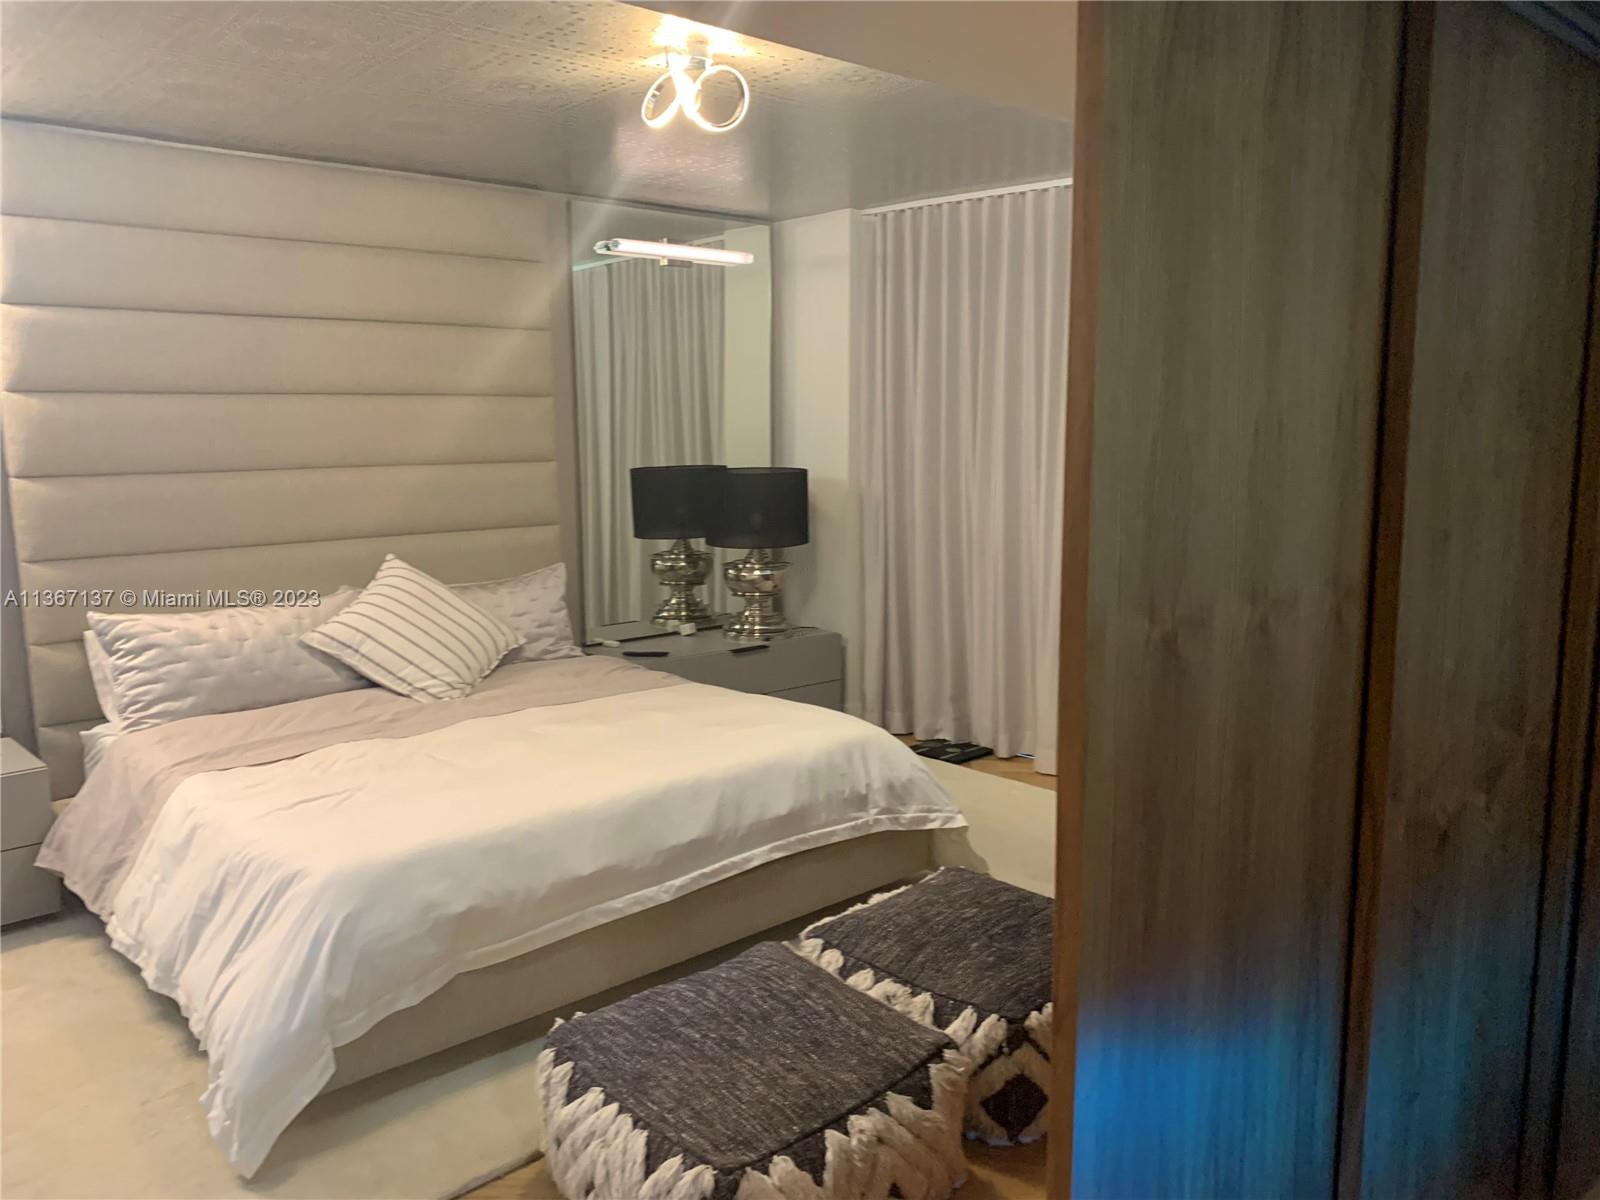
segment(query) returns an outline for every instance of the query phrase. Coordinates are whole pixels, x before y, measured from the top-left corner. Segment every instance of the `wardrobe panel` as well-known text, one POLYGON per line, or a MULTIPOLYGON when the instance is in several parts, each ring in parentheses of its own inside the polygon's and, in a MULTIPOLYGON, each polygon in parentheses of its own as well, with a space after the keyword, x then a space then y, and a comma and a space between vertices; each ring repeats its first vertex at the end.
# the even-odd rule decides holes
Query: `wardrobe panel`
POLYGON ((1371 513, 1400 11, 1387 5, 1107 4, 1096 11, 1103 49, 1089 555, 1080 1013, 1077 1040, 1075 1195, 1085 1196, 1327 1196, 1332 1186, 1371 513))
POLYGON ((1600 704, 1592 705, 1588 752, 1587 829, 1580 868, 1580 886, 1570 988, 1563 1085, 1559 1100, 1559 1125, 1553 1194, 1557 1200, 1580 1200, 1600 1179, 1600 752, 1594 723, 1600 704))
POLYGON ((1518 1195, 1517 1172, 1560 651, 1600 144, 1600 95, 1589 64, 1500 5, 1439 5, 1436 21, 1405 499, 1389 769, 1378 878, 1377 939, 1361 1186, 1365 1196, 1462 1198, 1518 1195))
MULTIPOLYGON (((1600 248, 1591 265, 1588 338, 1571 539, 1569 544, 1562 663, 1547 829, 1539 945, 1519 1188, 1524 1197, 1575 1200, 1600 1180, 1600 816, 1594 755, 1600 666, 1600 308, 1600 248)), ((1600 89, 1600 57, 1591 66, 1596 89, 1600 89)), ((1596 163, 1596 192, 1600 195, 1600 162, 1596 163)))

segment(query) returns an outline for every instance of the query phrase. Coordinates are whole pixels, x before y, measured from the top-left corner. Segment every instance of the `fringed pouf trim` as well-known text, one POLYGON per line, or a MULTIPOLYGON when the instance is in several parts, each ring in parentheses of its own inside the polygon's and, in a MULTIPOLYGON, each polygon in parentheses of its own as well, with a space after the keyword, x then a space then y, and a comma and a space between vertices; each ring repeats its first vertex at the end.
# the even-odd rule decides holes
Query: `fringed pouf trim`
POLYGON ((574 1063, 557 1060, 555 1048, 547 1046, 536 1061, 536 1080, 546 1116, 546 1152, 553 1181, 568 1200, 886 1200, 946 1200, 966 1179, 966 1166, 961 1144, 962 1119, 971 1063, 959 1049, 948 1048, 907 1076, 926 1075, 913 1090, 930 1098, 926 1105, 895 1089, 875 1098, 821 1130, 757 1162, 721 1171, 683 1151, 650 1167, 650 1129, 600 1087, 573 1087, 574 1063), (820 1179, 797 1162, 820 1162, 820 1179))

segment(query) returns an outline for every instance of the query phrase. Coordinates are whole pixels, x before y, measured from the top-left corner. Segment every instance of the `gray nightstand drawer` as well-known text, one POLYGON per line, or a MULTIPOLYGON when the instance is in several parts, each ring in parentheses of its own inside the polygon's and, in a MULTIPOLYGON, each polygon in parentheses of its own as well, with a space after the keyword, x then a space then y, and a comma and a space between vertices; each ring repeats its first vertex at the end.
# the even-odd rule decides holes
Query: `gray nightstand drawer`
POLYGON ((763 648, 733 654, 727 642, 715 651, 677 658, 668 666, 658 661, 636 660, 643 664, 669 670, 685 679, 740 690, 772 693, 842 678, 843 668, 838 639, 833 638, 799 637, 775 639, 763 648))
POLYGON ((0 851, 39 844, 55 818, 51 805, 48 771, 39 760, 11 739, 2 739, 0 743, 0 851))
POLYGON ((843 711, 843 687, 841 679, 826 682, 806 685, 798 688, 788 689, 771 693, 777 697, 843 711))
POLYGON ((61 906, 60 881, 58 877, 33 865, 39 848, 35 845, 0 851, 0 924, 6 924, 58 911, 61 906))
MULTIPOLYGON (((693 681, 752 693, 781 695, 830 683, 841 691, 844 671, 843 639, 836 633, 807 627, 737 653, 733 649, 747 643, 732 642, 715 631, 704 631, 691 637, 664 636, 629 642, 617 647, 592 646, 587 652, 596 656, 611 657, 693 681), (628 658, 625 650, 664 651, 661 657, 628 658)), ((792 697, 838 708, 818 694, 792 697)))

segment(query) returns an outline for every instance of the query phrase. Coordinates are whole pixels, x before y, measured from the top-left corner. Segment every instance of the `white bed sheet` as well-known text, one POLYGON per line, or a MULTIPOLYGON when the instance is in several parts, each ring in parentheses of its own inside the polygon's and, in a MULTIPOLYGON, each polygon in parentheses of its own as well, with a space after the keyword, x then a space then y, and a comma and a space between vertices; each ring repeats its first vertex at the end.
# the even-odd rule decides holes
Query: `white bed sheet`
POLYGON ((210 1059, 211 1083, 202 1100, 213 1134, 237 1171, 253 1175, 287 1123, 319 1092, 334 1070, 334 1049, 440 988, 456 974, 508 959, 791 853, 875 832, 960 827, 965 820, 922 763, 886 732, 830 710, 694 684, 675 686, 478 718, 412 737, 346 742, 280 762, 193 775, 174 790, 117 893, 107 925, 115 947, 139 965, 150 986, 177 999, 210 1059))

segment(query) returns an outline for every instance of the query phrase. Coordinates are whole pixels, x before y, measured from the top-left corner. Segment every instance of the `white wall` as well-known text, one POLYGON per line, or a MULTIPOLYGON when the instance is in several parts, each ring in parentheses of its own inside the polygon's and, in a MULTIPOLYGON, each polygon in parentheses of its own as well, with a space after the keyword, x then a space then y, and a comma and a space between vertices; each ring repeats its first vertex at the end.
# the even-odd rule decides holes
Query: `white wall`
POLYGON ((767 466, 773 463, 772 298, 771 294, 772 256, 771 232, 768 226, 750 226, 728 229, 721 239, 724 249, 753 252, 760 267, 735 268, 725 271, 724 308, 723 452, 719 461, 730 466, 767 466))
POLYGON ((811 544, 792 550, 786 604, 791 621, 841 632, 846 644, 846 705, 859 712, 859 659, 860 611, 859 510, 850 472, 850 433, 852 329, 852 264, 856 212, 839 210, 773 224, 773 328, 774 464, 809 469, 811 544))

